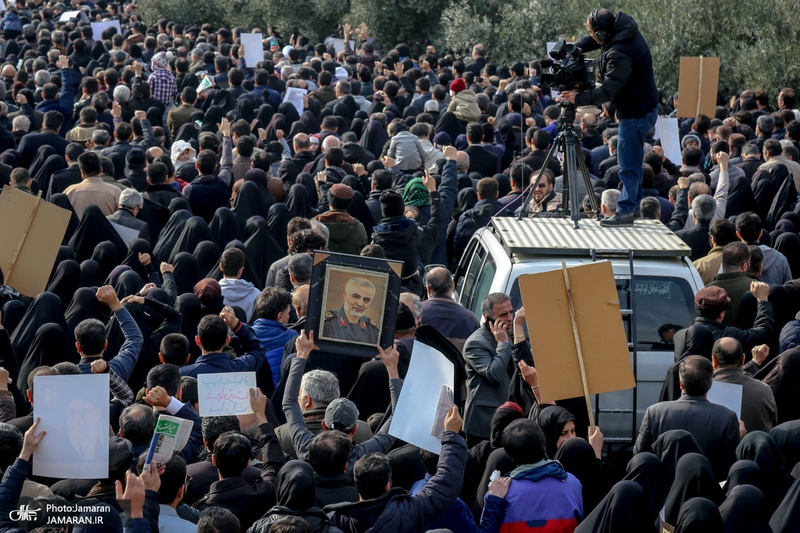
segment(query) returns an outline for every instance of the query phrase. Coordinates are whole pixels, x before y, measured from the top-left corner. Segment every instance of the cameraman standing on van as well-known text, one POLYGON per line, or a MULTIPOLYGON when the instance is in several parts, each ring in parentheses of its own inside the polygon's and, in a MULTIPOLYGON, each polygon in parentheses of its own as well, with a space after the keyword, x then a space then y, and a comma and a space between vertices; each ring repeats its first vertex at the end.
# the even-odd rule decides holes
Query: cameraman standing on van
POLYGON ((612 216, 601 221, 602 226, 625 226, 633 224, 634 214, 642 198, 642 175, 643 147, 647 133, 654 127, 657 117, 657 92, 653 73, 651 53, 634 20, 627 14, 620 12, 615 16, 608 9, 596 9, 588 16, 587 23, 588 34, 576 43, 583 54, 601 48, 601 54, 598 64, 603 82, 601 87, 585 92, 563 91, 560 98, 577 106, 599 105, 610 100, 616 108, 619 121, 617 155, 621 169, 619 173, 623 186, 616 213, 612 216))

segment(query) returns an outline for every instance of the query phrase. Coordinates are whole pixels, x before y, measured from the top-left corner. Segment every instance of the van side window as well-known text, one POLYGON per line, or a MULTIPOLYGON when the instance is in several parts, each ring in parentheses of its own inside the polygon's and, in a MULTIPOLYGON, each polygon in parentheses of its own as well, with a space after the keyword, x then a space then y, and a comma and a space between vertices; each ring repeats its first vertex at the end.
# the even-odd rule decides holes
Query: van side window
POLYGON ((492 257, 488 256, 482 265, 475 285, 475 289, 468 308, 480 317, 482 303, 485 297, 489 294, 490 288, 495 276, 496 270, 496 263, 492 257))

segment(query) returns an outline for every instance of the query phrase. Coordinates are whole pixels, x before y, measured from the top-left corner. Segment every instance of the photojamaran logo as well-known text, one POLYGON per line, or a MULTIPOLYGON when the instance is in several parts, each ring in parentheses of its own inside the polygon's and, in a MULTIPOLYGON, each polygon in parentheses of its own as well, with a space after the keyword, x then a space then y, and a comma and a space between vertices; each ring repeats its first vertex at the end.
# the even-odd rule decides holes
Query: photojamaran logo
POLYGON ((38 510, 32 509, 27 505, 21 505, 19 509, 16 509, 9 512, 9 517, 11 520, 16 522, 21 521, 35 521, 37 518, 38 510))

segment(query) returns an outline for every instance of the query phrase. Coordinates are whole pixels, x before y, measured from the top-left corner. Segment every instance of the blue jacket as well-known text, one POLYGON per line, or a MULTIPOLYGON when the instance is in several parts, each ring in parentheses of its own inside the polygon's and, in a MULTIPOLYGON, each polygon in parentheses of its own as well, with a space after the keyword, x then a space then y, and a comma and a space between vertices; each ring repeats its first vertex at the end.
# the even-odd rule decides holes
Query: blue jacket
POLYGON ((282 324, 274 320, 259 318, 254 322, 253 329, 255 335, 260 341, 263 348, 266 352, 266 358, 272 372, 273 381, 276 387, 280 379, 280 370, 284 348, 287 342, 298 335, 298 332, 289 329, 282 324))
MULTIPOLYGON (((124 307, 114 313, 119 323, 125 339, 116 356, 111 359, 108 363, 109 368, 123 380, 127 382, 135 367, 143 344, 143 337, 136 323, 128 311, 124 307)), ((91 374, 91 362, 85 362, 78 365, 83 374, 91 374)))
POLYGON ((73 85, 71 69, 61 69, 62 85, 62 90, 55 99, 44 100, 36 105, 35 109, 40 112, 45 113, 49 111, 57 111, 63 115, 64 120, 59 134, 65 138, 66 132, 73 128, 72 115, 72 110, 74 102, 75 92, 73 85))
POLYGON ((199 357, 195 363, 181 368, 180 372, 181 376, 190 376, 196 378, 199 374, 233 372, 257 371, 265 360, 265 351, 257 337, 253 333, 250 326, 240 321, 235 333, 245 354, 234 359, 230 358, 228 354, 219 352, 206 354, 199 357))
MULTIPOLYGON (((446 529, 466 533, 477 533, 478 529, 476 525, 470 508, 458 497, 453 505, 437 518, 429 524, 428 529, 446 529)), ((433 477, 427 473, 424 478, 414 483, 410 492, 414 497, 425 485, 433 477)))
POLYGON ((439 227, 437 238, 437 242, 430 260, 430 264, 447 264, 447 247, 441 244, 445 243, 448 223, 446 222, 451 220, 456 202, 458 191, 457 184, 458 180, 457 173, 457 163, 454 159, 453 161, 446 161, 442 169, 442 178, 437 190, 441 199, 440 208, 442 221, 447 221, 439 227))

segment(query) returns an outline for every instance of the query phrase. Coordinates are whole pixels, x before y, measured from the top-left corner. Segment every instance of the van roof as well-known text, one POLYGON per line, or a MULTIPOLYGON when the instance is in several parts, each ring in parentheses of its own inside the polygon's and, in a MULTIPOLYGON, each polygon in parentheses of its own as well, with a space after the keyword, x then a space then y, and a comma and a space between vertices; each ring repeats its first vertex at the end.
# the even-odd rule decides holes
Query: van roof
POLYGON ((579 229, 575 229, 572 220, 565 218, 546 218, 536 217, 519 219, 515 217, 496 217, 492 219, 493 233, 509 254, 522 254, 582 256, 591 255, 592 250, 602 253, 616 252, 627 255, 628 250, 632 250, 635 257, 676 257, 689 256, 692 250, 674 233, 658 220, 636 220, 633 226, 610 228, 601 227, 596 219, 582 219, 579 223, 579 229))

